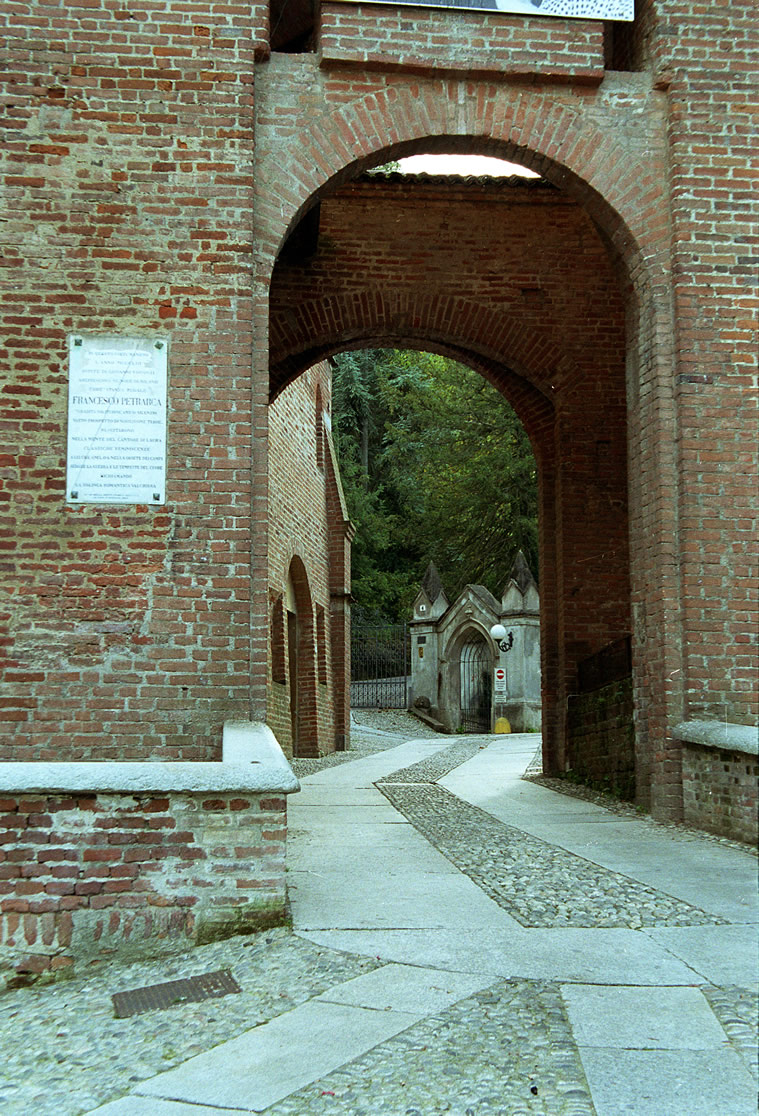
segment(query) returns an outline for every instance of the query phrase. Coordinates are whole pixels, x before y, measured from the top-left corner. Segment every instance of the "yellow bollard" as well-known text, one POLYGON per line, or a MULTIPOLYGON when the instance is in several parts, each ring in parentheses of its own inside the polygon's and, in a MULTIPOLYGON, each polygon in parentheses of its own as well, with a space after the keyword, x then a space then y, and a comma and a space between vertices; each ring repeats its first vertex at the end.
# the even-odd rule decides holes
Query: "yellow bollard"
POLYGON ((510 723, 506 717, 498 717, 495 723, 495 733, 500 734, 507 734, 511 733, 511 727, 510 723))

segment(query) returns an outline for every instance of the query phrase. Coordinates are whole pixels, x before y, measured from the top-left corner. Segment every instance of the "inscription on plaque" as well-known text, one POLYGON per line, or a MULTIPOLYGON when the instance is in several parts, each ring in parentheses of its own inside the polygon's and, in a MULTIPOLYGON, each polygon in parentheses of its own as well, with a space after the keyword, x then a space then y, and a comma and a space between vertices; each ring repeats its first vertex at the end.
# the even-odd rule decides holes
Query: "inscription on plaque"
POLYGON ((67 502, 73 503, 124 504, 161 504, 165 502, 166 459, 167 347, 166 341, 143 338, 72 335, 69 339, 69 374, 67 476, 67 502))

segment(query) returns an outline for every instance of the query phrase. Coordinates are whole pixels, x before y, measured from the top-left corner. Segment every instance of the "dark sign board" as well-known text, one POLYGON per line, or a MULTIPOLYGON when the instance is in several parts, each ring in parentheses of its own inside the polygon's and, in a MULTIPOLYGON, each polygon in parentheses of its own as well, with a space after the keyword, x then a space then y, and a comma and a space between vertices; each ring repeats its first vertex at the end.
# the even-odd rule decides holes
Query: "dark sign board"
POLYGON ((599 20, 633 21, 634 15, 634 0, 367 0, 371 2, 407 4, 438 8, 472 9, 509 14, 599 20))

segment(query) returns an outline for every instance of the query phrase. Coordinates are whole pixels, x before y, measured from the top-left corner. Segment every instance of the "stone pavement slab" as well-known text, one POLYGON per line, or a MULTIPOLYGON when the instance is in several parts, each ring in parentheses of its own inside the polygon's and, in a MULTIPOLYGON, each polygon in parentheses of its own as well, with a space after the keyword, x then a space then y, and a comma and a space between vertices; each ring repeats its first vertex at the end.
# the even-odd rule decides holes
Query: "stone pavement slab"
MULTIPOLYGON (((388 774, 404 766, 418 762, 440 751, 449 745, 451 739, 442 737, 432 740, 412 740, 380 752, 334 767, 327 767, 300 780, 302 787, 324 784, 330 787, 339 787, 343 785, 368 787, 388 774)), ((297 801, 297 795, 292 795, 287 806, 294 805, 297 801)))
POLYGON ((492 982, 490 975, 465 974, 409 965, 389 964, 344 983, 317 998, 322 1001, 349 1004, 385 1011, 389 1010, 402 1011, 427 1015, 445 1009, 452 1004, 488 986, 492 982))
MULTIPOLYGON (((320 826, 317 834, 307 825, 308 819, 304 814, 300 816, 300 825, 293 824, 288 826, 288 835, 291 841, 288 851, 287 864, 291 870, 313 857, 313 846, 317 846, 322 851, 333 844, 341 845, 343 853, 350 848, 350 855, 358 859, 361 855, 374 856, 377 849, 384 848, 403 850, 409 846, 408 822, 397 814, 392 822, 373 825, 370 832, 371 847, 367 848, 367 833, 365 827, 329 825, 320 826)), ((439 854, 427 841, 419 841, 414 855, 422 857, 422 846, 426 845, 431 857, 438 858, 439 854)))
POLYGON ((655 941, 681 959, 697 973, 702 980, 717 985, 738 985, 748 987, 756 984, 759 977, 759 941, 755 924, 741 925, 647 928, 644 932, 655 941))
POLYGON ((142 1097, 134 1095, 129 1095, 106 1104, 92 1111, 94 1116, 223 1116, 223 1112, 235 1116, 235 1113, 247 1112, 251 1110, 212 1107, 165 1100, 154 1097, 142 1097))
POLYGON ((756 1096, 750 1074, 735 1050, 730 1049, 727 1037, 702 992, 695 988, 630 988, 564 985, 562 993, 598 1116, 617 1116, 624 1113, 647 1116, 654 1112, 663 1116, 722 1116, 742 1116, 755 1112, 756 1096))
MULTIPOLYGON (((377 801, 354 807, 301 805, 295 795, 289 804, 288 887, 294 925, 302 929, 362 928, 508 926, 515 921, 423 838, 377 789, 371 790, 377 801)), ((377 758, 372 757, 329 771, 341 778, 341 792, 349 797, 352 786, 361 787, 365 774, 361 767, 377 758)), ((418 749, 404 745, 381 754, 385 772, 418 759, 418 749)), ((313 796, 319 794, 310 775, 304 782, 313 796)))
POLYGON ((269 1022, 192 1059, 180 1066, 140 1084, 135 1091, 140 1095, 261 1112, 267 1107, 317 1078, 356 1058, 379 1043, 404 1030, 423 1016, 419 1014, 377 1010, 313 1000, 269 1022))
POLYGON ((348 952, 408 964, 429 965, 436 968, 514 978, 606 984, 642 984, 691 985, 700 983, 700 975, 641 931, 621 929, 525 929, 515 925, 511 928, 442 928, 297 930, 300 935, 315 943, 348 952))
POLYGON ((375 801, 361 805, 332 805, 325 807, 304 804, 293 808, 288 803, 288 816, 294 829, 298 830, 306 827, 315 833, 323 828, 332 829, 337 828, 341 830, 354 826, 365 827, 384 824, 403 824, 405 820, 378 794, 375 801))
POLYGON ((576 1040, 580 1046, 632 1049, 707 1050, 720 1049, 726 1045, 726 1035, 700 990, 692 987, 624 987, 574 984, 562 986, 562 993, 576 1040))
POLYGON ((339 928, 361 928, 486 927, 511 925, 514 921, 468 879, 442 859, 444 864, 418 872, 421 865, 402 864, 383 866, 380 857, 373 862, 362 856, 356 863, 369 868, 369 874, 361 877, 354 875, 347 856, 345 868, 321 870, 300 868, 288 874, 290 903, 295 926, 306 931, 339 928))
POLYGON ((377 806, 385 805, 383 800, 373 787, 366 787, 347 785, 332 787, 325 784, 312 784, 306 781, 311 777, 306 777, 298 794, 297 809, 301 810, 307 807, 326 812, 337 807, 351 807, 368 805, 377 806))
POLYGON ((732 1050, 705 1051, 701 1050, 629 1050, 586 1048, 580 1047, 580 1055, 592 1095, 596 1116, 757 1116, 756 1087, 738 1055, 732 1050))

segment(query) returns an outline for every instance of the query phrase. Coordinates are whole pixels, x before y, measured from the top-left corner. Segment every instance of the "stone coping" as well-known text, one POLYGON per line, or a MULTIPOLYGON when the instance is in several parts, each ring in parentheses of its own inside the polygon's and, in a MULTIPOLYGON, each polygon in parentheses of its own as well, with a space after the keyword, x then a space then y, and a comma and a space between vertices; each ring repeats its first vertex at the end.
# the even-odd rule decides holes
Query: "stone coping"
POLYGON ((684 743, 694 743, 710 748, 728 750, 753 755, 759 754, 759 730, 754 726, 715 721, 687 721, 677 724, 673 730, 674 738, 684 743))
POLYGON ((300 790, 300 785, 269 726, 261 722, 227 722, 223 728, 222 762, 181 762, 164 761, 12 762, 0 764, 0 794, 53 793, 128 793, 159 792, 182 793, 232 792, 289 794, 300 790))

